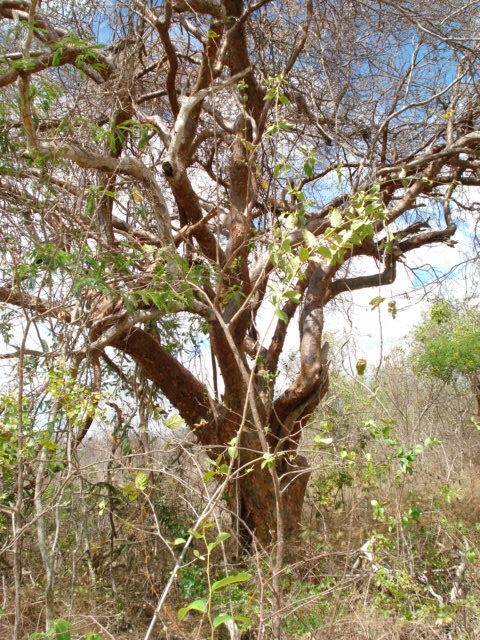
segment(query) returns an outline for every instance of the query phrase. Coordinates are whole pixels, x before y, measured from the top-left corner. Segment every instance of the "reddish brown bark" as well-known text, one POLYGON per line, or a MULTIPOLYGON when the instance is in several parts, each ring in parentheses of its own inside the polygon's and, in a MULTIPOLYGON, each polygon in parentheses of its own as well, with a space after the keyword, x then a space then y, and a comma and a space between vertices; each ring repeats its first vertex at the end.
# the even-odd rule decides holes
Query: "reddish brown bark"
MULTIPOLYGON (((135 329, 115 342, 115 346, 132 357, 142 368, 146 375, 161 388, 163 392, 176 407, 203 445, 218 449, 219 445, 225 445, 239 432, 240 418, 238 411, 231 411, 209 399, 207 389, 186 369, 164 349, 155 337, 144 331, 135 329)), ((261 468, 262 451, 255 428, 248 422, 241 440, 239 463, 250 467, 251 471, 242 475, 236 484, 239 490, 240 516, 247 530, 255 534, 261 542, 267 543, 275 537, 276 525, 276 501, 271 477, 267 467, 261 468)), ((271 415, 270 420, 277 432, 277 437, 272 433, 270 440, 273 448, 278 444, 278 437, 284 438, 286 432, 281 432, 281 427, 290 429, 291 438, 286 437, 278 452, 283 454, 277 461, 277 471, 284 489, 282 505, 286 539, 292 537, 296 532, 301 519, 301 514, 306 487, 310 475, 304 458, 295 454, 303 424, 327 387, 323 378, 324 385, 318 385, 309 402, 290 414, 296 418, 280 424, 277 416, 271 415)), ((239 397, 234 400, 235 405, 241 397, 246 398, 246 389, 242 387, 238 391, 239 397)))

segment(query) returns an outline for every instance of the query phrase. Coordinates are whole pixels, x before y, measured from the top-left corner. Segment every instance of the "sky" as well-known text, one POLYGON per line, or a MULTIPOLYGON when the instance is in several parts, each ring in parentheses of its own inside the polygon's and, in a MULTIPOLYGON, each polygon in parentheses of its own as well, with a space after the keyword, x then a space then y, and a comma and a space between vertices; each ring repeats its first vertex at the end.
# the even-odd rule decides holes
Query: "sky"
POLYGON ((448 247, 442 244, 422 248, 408 255, 405 265, 398 264, 396 280, 392 285, 358 291, 350 295, 340 308, 327 313, 325 327, 327 332, 332 331, 340 342, 344 342, 350 335, 349 348, 351 361, 344 365, 354 369, 357 358, 365 358, 369 369, 376 368, 382 359, 396 346, 408 346, 408 339, 414 327, 420 323, 433 298, 443 293, 461 299, 475 294, 478 284, 476 270, 468 260, 472 257, 472 239, 473 227, 467 226, 458 231, 455 237, 457 244, 453 247, 448 247), (375 309, 368 303, 377 296, 382 296, 386 300, 375 309), (395 319, 388 311, 388 301, 396 301, 397 313, 395 319))
MULTIPOLYGON (((344 358, 334 364, 343 368, 346 373, 356 376, 355 365, 358 359, 363 358, 367 361, 367 373, 373 374, 391 350, 398 346, 408 347, 409 339, 415 326, 421 323, 423 314, 427 311, 434 297, 442 294, 461 299, 474 295, 478 286, 478 271, 472 263, 472 239, 475 221, 460 226, 454 239, 458 242, 453 248, 441 244, 422 248, 406 256, 405 264, 398 264, 396 281, 391 285, 367 289, 341 295, 334 303, 326 306, 324 331, 329 341, 333 335, 336 355, 340 352, 344 358), (378 296, 386 299, 374 310, 369 302, 378 296), (396 303, 397 313, 394 319, 388 310, 390 300, 396 303)), ((293 354, 294 359, 299 349, 299 335, 298 322, 290 322, 283 355, 293 354)), ((267 334, 264 345, 268 346, 276 321, 268 328, 269 323, 274 314, 272 305, 261 311, 258 327, 260 335, 267 334)), ((293 372, 286 369, 284 356, 283 371, 279 373, 277 393, 288 384, 293 372)), ((364 274, 371 274, 374 263, 370 258, 363 258, 365 269, 361 261, 357 262, 364 274)))

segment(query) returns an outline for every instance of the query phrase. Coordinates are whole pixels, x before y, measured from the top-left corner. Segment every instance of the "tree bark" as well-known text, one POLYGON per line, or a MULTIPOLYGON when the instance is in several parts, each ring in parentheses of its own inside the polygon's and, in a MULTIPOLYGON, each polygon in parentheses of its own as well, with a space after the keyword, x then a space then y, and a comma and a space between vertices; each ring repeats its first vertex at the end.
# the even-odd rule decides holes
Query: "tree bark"
MULTIPOLYGON (((236 436, 241 425, 240 399, 248 396, 245 386, 239 389, 233 400, 234 407, 229 408, 216 402, 208 393, 207 389, 171 356, 162 347, 156 338, 142 330, 135 329, 126 336, 117 340, 116 345, 131 356, 143 369, 148 377, 161 387, 166 396, 176 407, 201 444, 218 452, 218 446, 227 446, 231 439, 236 436)), ((303 427, 328 388, 326 369, 319 366, 316 381, 311 381, 307 401, 300 392, 296 396, 291 389, 288 408, 273 405, 270 414, 265 417, 265 426, 271 425, 267 432, 270 449, 277 457, 275 463, 282 490, 282 508, 286 540, 294 537, 300 522, 305 493, 310 473, 305 458, 297 454, 300 435, 303 427)), ((238 491, 239 515, 245 526, 245 531, 250 531, 264 544, 274 541, 277 521, 277 504, 271 476, 266 465, 262 470, 263 452, 257 432, 247 418, 245 431, 241 438, 239 464, 247 466, 247 470, 235 482, 238 491)))
POLYGON ((478 371, 475 371, 472 375, 472 385, 475 398, 476 402, 476 413, 478 418, 480 418, 480 376, 478 371))

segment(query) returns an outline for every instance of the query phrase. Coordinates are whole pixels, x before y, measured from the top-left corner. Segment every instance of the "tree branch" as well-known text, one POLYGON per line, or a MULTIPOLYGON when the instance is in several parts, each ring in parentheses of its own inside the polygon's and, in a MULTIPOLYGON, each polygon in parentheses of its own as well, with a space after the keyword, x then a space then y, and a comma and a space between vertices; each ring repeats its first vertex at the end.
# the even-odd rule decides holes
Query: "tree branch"
POLYGON ((146 376, 160 388, 170 402, 174 405, 201 442, 210 442, 212 434, 212 425, 203 422, 211 423, 214 418, 212 411, 215 402, 209 395, 207 388, 170 354, 160 344, 152 335, 141 329, 135 328, 121 336, 117 337, 112 345, 131 356, 137 364, 141 366, 146 376))

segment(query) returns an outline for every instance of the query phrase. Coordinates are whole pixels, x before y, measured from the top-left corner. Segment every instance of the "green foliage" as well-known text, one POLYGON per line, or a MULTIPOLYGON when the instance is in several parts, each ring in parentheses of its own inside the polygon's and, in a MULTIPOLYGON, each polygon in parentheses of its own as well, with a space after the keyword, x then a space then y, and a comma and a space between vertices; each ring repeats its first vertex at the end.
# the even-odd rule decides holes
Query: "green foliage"
MULTIPOLYGON (((347 207, 343 210, 333 209, 330 215, 330 225, 319 238, 305 227, 305 214, 308 203, 304 193, 294 188, 288 176, 289 194, 301 205, 292 213, 279 215, 279 224, 274 230, 275 241, 269 244, 270 260, 280 276, 281 283, 269 282, 269 287, 272 292, 271 299, 277 317, 287 324, 289 319, 282 306, 288 300, 299 304, 301 300, 301 293, 293 287, 294 280, 302 280, 305 269, 310 261, 331 266, 343 264, 346 257, 355 247, 361 245, 366 238, 374 236, 376 223, 385 219, 384 209, 379 197, 379 185, 375 185, 368 190, 356 193, 347 207), (291 244, 291 231, 297 228, 301 228, 303 243, 291 244)), ((388 234, 388 241, 383 243, 382 250, 388 255, 394 237, 388 234)), ((312 155, 304 166, 310 167, 306 173, 310 178, 313 172, 312 155)), ((390 304, 389 311, 394 316, 395 306, 390 304)), ((278 167, 287 167, 286 163, 279 163, 278 167)))
POLYGON ((212 640, 215 635, 215 630, 223 624, 229 621, 234 621, 247 626, 251 625, 251 620, 244 616, 235 616, 221 612, 213 618, 213 610, 217 601, 217 607, 222 605, 218 598, 218 594, 227 589, 246 582, 251 578, 251 574, 244 571, 224 576, 212 582, 211 568, 212 554, 217 547, 230 538, 230 534, 226 532, 219 532, 213 541, 208 539, 208 531, 215 527, 215 523, 204 522, 201 531, 190 530, 188 533, 196 540, 203 543, 205 550, 202 554, 195 548, 194 554, 198 561, 205 563, 203 572, 207 589, 207 595, 203 598, 194 600, 184 607, 180 608, 178 612, 178 619, 182 620, 191 611, 196 611, 206 615, 210 627, 212 640))
MULTIPOLYGON (((400 439, 391 434, 396 425, 395 421, 382 418, 378 421, 371 419, 361 421, 357 428, 357 443, 348 445, 338 437, 341 428, 335 415, 313 424, 318 432, 314 437, 314 450, 325 452, 332 462, 331 466, 326 466, 323 472, 319 473, 315 483, 318 504, 339 506, 338 499, 344 489, 359 483, 365 493, 373 492, 388 472, 394 471, 397 482, 402 483, 406 476, 413 476, 416 459, 432 446, 441 444, 439 439, 428 437, 413 446, 405 446, 400 439)), ((374 517, 384 521, 384 505, 372 497, 371 502, 374 512, 374 517)), ((415 518, 417 511, 413 505, 410 517, 415 518)))
MULTIPOLYGON (((62 413, 68 420, 72 427, 82 424, 86 416, 95 416, 97 413, 97 406, 102 394, 93 392, 77 380, 68 366, 63 361, 58 360, 55 367, 50 370, 48 374, 49 382, 48 388, 52 398, 61 401, 62 413)), ((51 430, 54 425, 50 425, 51 430)))
MULTIPOLYGON (((382 616, 426 625, 460 624, 462 610, 476 620, 476 614, 466 593, 470 590, 469 573, 476 571, 478 552, 473 542, 480 527, 455 515, 461 497, 458 485, 452 481, 436 484, 442 472, 437 475, 438 456, 435 452, 440 441, 433 434, 442 435, 442 450, 449 450, 437 420, 433 423, 426 418, 424 408, 432 388, 428 381, 420 379, 410 367, 406 356, 397 354, 396 359, 385 363, 378 378, 359 384, 355 378, 349 380, 333 372, 331 395, 322 420, 314 421, 311 426, 315 429, 314 448, 321 456, 315 481, 317 504, 327 527, 336 530, 335 522, 344 523, 343 511, 352 509, 358 519, 348 535, 355 536, 357 529, 362 527, 357 549, 369 541, 368 554, 362 559, 361 570, 369 575, 368 598, 382 616), (405 404, 405 423, 400 412, 396 416, 387 385, 395 400, 405 404), (451 597, 458 576, 464 570, 466 575, 462 579, 463 591, 459 596, 451 597), (416 382, 416 393, 426 384, 420 401, 412 391, 416 382), (363 418, 367 412, 373 417, 367 421, 363 418)), ((288 627, 307 634, 312 621, 321 627, 324 616, 321 607, 314 605, 289 618, 288 627)), ((305 528, 304 536, 323 550, 327 537, 305 528)), ((347 588, 341 602, 356 598, 347 588)), ((329 549, 339 551, 339 543, 336 539, 329 549)), ((338 614, 339 618, 349 615, 346 611, 338 614)), ((448 428, 456 429, 447 418, 448 428)))
MULTIPOLYGON (((182 567, 179 573, 178 583, 182 600, 189 600, 192 598, 198 598, 204 594, 207 586, 206 576, 205 576, 203 567, 196 564, 190 564, 190 565, 182 567)), ((182 542, 179 544, 184 544, 185 540, 181 537, 182 542)))
MULTIPOLYGON (((356 246, 360 245, 366 238, 374 235, 375 231, 374 225, 376 221, 385 220, 385 212, 379 197, 379 185, 375 184, 367 191, 362 191, 355 194, 349 207, 342 211, 335 209, 330 214, 330 226, 324 234, 325 245, 319 253, 328 259, 328 265, 343 264, 346 254, 356 246)), ((389 252, 393 237, 389 236, 383 248, 385 254, 389 252)))
POLYGON ((414 338, 416 348, 415 357, 420 370, 450 383, 458 375, 466 375, 474 373, 480 369, 480 315, 477 309, 465 307, 457 302, 450 303, 444 300, 439 300, 432 306, 429 315, 425 317, 423 322, 416 330, 414 338))
POLYGON ((103 636, 101 636, 95 632, 91 631, 87 632, 85 635, 79 636, 71 624, 65 620, 61 618, 54 620, 52 627, 46 632, 37 632, 30 635, 29 640, 71 640, 83 638, 86 640, 103 640, 103 636))
POLYGON ((30 414, 28 398, 22 397, 22 405, 23 445, 20 451, 18 447, 18 398, 16 392, 0 394, 0 469, 2 477, 3 493, 0 493, 0 502, 13 503, 12 492, 14 488, 14 474, 19 458, 29 461, 34 457, 36 448, 39 444, 54 450, 55 446, 50 437, 52 433, 47 430, 35 430, 30 414))
POLYGON ((185 425, 184 421, 179 414, 174 414, 170 416, 164 421, 164 425, 167 429, 172 430, 176 430, 184 426, 185 425))
POLYGON ((223 476, 227 473, 229 468, 228 465, 224 462, 222 453, 214 460, 208 457, 207 459, 212 469, 205 474, 203 478, 204 482, 206 482, 213 477, 219 477, 223 476))
MULTIPOLYGON (((168 495, 162 493, 161 495, 153 496, 151 499, 155 514, 159 524, 167 537, 172 538, 184 538, 188 537, 185 513, 175 505, 168 495)), ((186 567, 181 571, 187 571, 186 567)), ((194 566, 189 567, 193 570, 194 566)))
POLYGON ((362 359, 357 360, 356 367, 357 372, 359 376, 363 376, 365 372, 367 364, 367 363, 366 359, 362 358, 362 359))
POLYGON ((286 570, 282 585, 286 593, 291 595, 293 612, 286 616, 285 626, 291 638, 310 638, 328 620, 332 613, 331 600, 324 594, 336 585, 337 579, 330 575, 314 581, 295 579, 291 571, 286 570), (313 601, 313 606, 308 604, 313 601))

